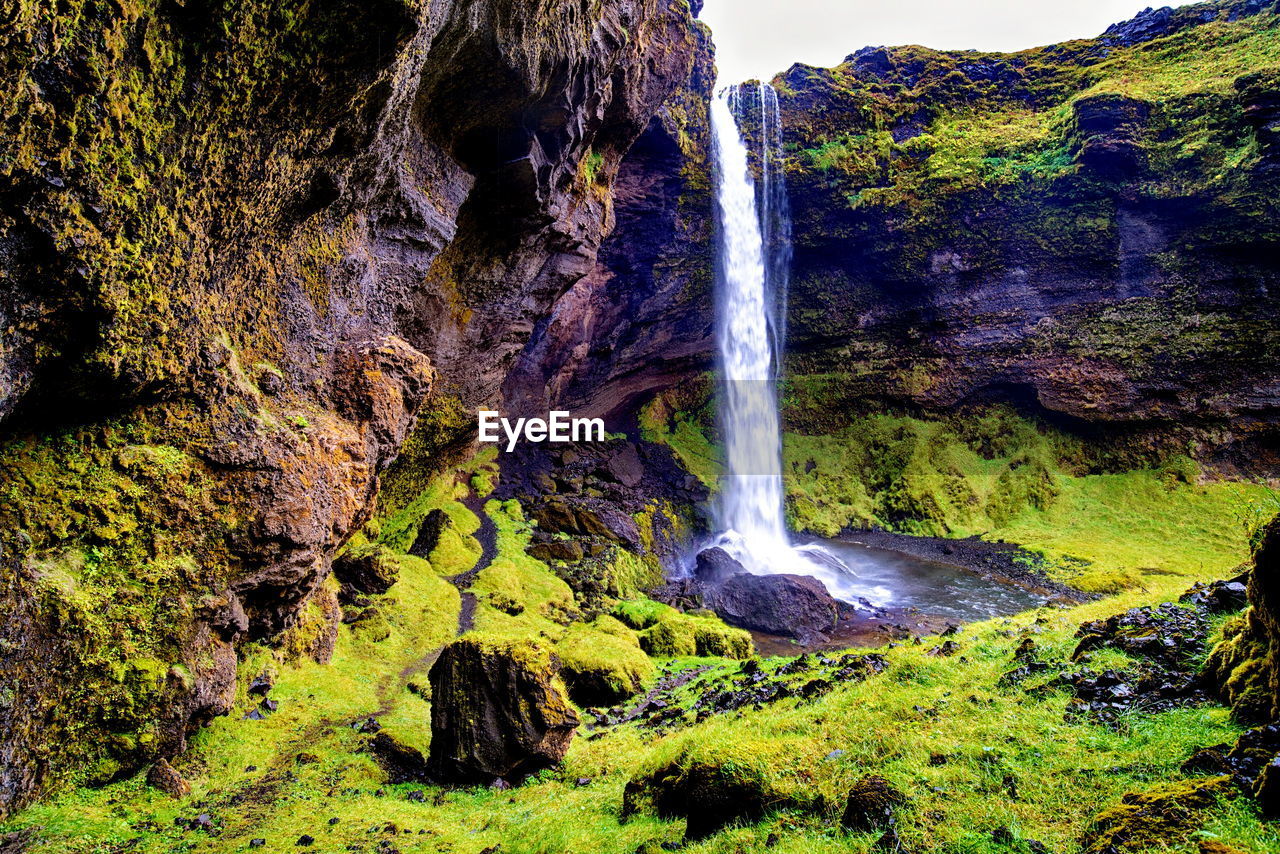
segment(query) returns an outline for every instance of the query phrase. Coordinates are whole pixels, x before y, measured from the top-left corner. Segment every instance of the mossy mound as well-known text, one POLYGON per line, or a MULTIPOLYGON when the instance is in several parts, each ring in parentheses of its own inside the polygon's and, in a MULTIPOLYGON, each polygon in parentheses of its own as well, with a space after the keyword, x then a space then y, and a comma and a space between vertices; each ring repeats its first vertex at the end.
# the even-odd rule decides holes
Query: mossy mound
POLYGON ((1185 840, 1203 818, 1205 812, 1217 804, 1218 800, 1235 794, 1228 776, 1180 781, 1160 785, 1144 792, 1129 793, 1123 796, 1120 804, 1104 811, 1097 816, 1084 838, 1084 854, 1123 854, 1127 852, 1144 852, 1185 840))
POLYGON ((571 697, 579 706, 611 706, 633 696, 654 673, 654 665, 642 650, 636 634, 618 621, 604 614, 590 624, 573 625, 557 645, 556 652, 561 661, 563 675, 571 697))
POLYGON ((619 603, 612 612, 620 621, 638 632, 641 648, 652 657, 715 656, 737 659, 749 658, 754 650, 749 632, 728 626, 712 613, 683 613, 670 606, 647 599, 619 603))
POLYGON ((643 812, 655 814, 661 818, 686 820, 685 838, 689 841, 701 840, 733 824, 748 824, 760 821, 769 811, 791 806, 792 802, 788 795, 778 789, 769 774, 754 766, 734 761, 697 759, 683 756, 629 782, 625 786, 622 813, 624 817, 643 812))

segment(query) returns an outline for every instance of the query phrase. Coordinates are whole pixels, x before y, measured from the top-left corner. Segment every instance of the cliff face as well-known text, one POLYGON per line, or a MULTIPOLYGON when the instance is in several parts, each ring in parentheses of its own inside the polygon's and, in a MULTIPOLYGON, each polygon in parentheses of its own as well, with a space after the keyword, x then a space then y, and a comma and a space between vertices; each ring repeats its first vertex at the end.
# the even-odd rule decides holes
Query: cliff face
POLYGON ((622 161, 613 189, 618 224, 603 244, 592 269, 556 302, 548 318, 538 326, 503 388, 507 405, 521 414, 543 412, 552 404, 591 414, 629 418, 647 393, 669 387, 705 367, 713 344, 713 240, 710 135, 708 108, 715 80, 710 32, 699 24, 695 61, 680 88, 655 116, 622 161))
POLYGON ((1203 457, 1233 445, 1264 468, 1275 465, 1280 274, 1274 103, 1279 88, 1280 24, 1272 3, 1241 2, 1150 12, 1095 39, 1013 54, 943 53, 920 48, 864 49, 830 71, 796 66, 778 80, 792 160, 790 174, 797 241, 790 316, 791 369, 798 374, 835 374, 827 390, 840 399, 944 412, 975 401, 1005 400, 1086 433, 1105 431, 1171 447, 1198 440, 1203 457))
POLYGON ((611 188, 624 153, 692 66, 696 39, 683 0, 615 0, 595 5, 487 0, 358 4, 328 0, 297 5, 217 2, 109 4, 87 0, 70 4, 18 3, 0 29, 0 114, 6 127, 0 147, 0 547, 0 685, 0 814, 77 768, 89 782, 108 780, 150 758, 180 750, 191 727, 230 708, 238 642, 287 636, 291 647, 323 658, 337 610, 324 581, 332 554, 369 516, 380 469, 396 455, 416 415, 428 434, 451 439, 473 404, 493 398, 534 324, 569 285, 593 269, 597 248, 613 222, 611 188))
MULTIPOLYGON (((789 373, 819 377, 787 400, 790 425, 804 432, 829 433, 857 414, 886 407, 939 414, 990 401, 1012 402, 1025 412, 1124 447, 1127 460, 1191 449, 1202 458, 1269 469, 1276 464, 1280 340, 1276 130, 1280 24, 1273 2, 1240 1, 1150 11, 1098 37, 1014 54, 867 48, 832 70, 796 66, 774 81, 782 103, 795 238, 794 273, 788 312, 789 373)), ((619 198, 619 227, 601 254, 596 270, 560 304, 525 356, 566 402, 616 401, 711 365, 712 251, 709 197, 698 207, 663 206, 646 193, 619 198), (653 265, 654 246, 680 263, 653 265), (642 327, 651 331, 644 350, 631 345, 642 327), (661 211, 686 210, 692 215, 663 220, 661 211)), ((622 165, 628 186, 691 186, 686 175, 707 163, 704 133, 700 155, 666 159, 634 153, 622 165)))

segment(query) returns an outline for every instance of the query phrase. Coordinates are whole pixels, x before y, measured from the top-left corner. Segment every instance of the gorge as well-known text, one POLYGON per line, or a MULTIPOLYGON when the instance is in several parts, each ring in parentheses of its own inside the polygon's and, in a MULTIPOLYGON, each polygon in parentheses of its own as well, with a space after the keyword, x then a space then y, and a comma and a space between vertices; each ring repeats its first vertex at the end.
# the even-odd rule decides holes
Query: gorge
POLYGON ((1278 848, 1280 612, 1273 592, 1280 437, 1280 13, 1272 0, 1224 0, 1146 11, 1091 38, 1009 53, 858 46, 832 69, 799 65, 718 96, 712 36, 687 0, 351 2, 19 2, 0 16, 0 817, 0 852, 503 851, 1267 852, 1278 848), (478 410, 516 420, 565 411, 605 423, 601 442, 477 444, 478 410), (746 568, 828 582, 754 581, 693 554, 712 544, 746 568))

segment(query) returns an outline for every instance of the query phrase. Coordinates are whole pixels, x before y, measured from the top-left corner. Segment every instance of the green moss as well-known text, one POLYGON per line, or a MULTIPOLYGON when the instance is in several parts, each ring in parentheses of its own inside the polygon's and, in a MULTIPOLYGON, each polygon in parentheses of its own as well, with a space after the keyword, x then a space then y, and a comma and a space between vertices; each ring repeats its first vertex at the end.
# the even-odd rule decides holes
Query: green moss
POLYGON ((654 667, 648 656, 642 651, 636 635, 616 620, 604 615, 591 624, 581 624, 571 627, 556 645, 556 653, 561 661, 571 697, 581 705, 610 705, 634 694, 653 676, 654 667))

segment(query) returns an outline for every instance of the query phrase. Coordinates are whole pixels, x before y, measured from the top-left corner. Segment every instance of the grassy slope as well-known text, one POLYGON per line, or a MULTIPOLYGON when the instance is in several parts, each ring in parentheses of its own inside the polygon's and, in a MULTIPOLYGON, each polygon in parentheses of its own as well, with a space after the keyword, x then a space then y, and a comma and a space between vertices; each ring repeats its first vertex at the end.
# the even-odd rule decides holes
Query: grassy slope
MULTIPOLYGON (((35 852, 106 852, 137 838, 131 851, 245 851, 250 838, 267 838, 266 851, 292 851, 304 832, 319 839, 313 851, 370 850, 386 838, 403 852, 478 852, 500 843, 504 852, 633 852, 648 842, 679 840, 683 824, 642 815, 619 824, 622 789, 629 778, 682 754, 754 768, 811 805, 810 810, 779 813, 752 827, 733 829, 684 849, 695 853, 763 850, 770 833, 780 837, 772 852, 869 851, 875 835, 847 835, 835 822, 842 792, 860 773, 883 773, 913 799, 900 830, 907 843, 925 850, 995 852, 989 833, 998 826, 1070 853, 1091 816, 1125 792, 1170 777, 1193 748, 1231 739, 1238 730, 1221 708, 1186 709, 1154 716, 1134 716, 1122 732, 1063 720, 1064 694, 1029 695, 995 686, 1021 634, 1032 634, 1047 658, 1068 655, 1077 623, 1138 604, 1172 598, 1195 578, 1224 575, 1245 553, 1225 508, 1208 499, 1222 486, 1169 485, 1153 473, 1075 477, 1059 473, 1060 491, 1047 512, 1023 508, 1002 533, 1023 536, 1049 554, 1079 555, 1107 567, 1158 566, 1170 574, 1141 576, 1142 587, 1067 612, 1049 611, 976 627, 963 634, 963 658, 935 659, 910 646, 889 650, 890 670, 864 683, 843 686, 816 703, 788 700, 763 709, 717 718, 662 738, 628 725, 596 740, 577 739, 564 768, 513 792, 429 790, 424 804, 406 800, 414 785, 389 786, 349 723, 379 710, 383 724, 425 750, 429 737, 429 704, 403 687, 418 680, 425 655, 452 636, 458 594, 439 577, 466 570, 480 549, 471 535, 479 524, 455 498, 464 490, 451 476, 435 482, 412 515, 442 506, 459 525, 458 566, 409 559, 385 609, 392 637, 375 644, 343 627, 333 664, 280 664, 260 650, 241 671, 245 682, 266 666, 277 669, 280 710, 263 721, 240 720, 252 704, 242 693, 239 711, 203 732, 181 767, 196 790, 181 804, 149 790, 138 777, 98 790, 78 790, 24 812, 11 827, 42 826, 35 852), (173 820, 211 814, 222 835, 179 829, 173 820), (1017 780, 1018 800, 1008 798, 1006 775, 1017 780), (930 765, 933 753, 948 755, 946 764, 930 765), (812 808, 819 795, 831 806, 812 808)), ((490 502, 487 510, 498 526, 502 572, 476 586, 480 593, 504 591, 526 607, 516 616, 494 610, 482 594, 478 622, 487 629, 532 635, 563 631, 545 607, 565 600, 554 575, 522 553, 527 531, 517 509, 490 502)), ((1204 830, 1254 854, 1274 849, 1280 838, 1240 800, 1208 815, 1204 830)), ((381 539, 398 542, 409 525, 383 519, 381 539)), ((1097 663, 1121 666, 1123 658, 1109 654, 1097 663)), ((736 663, 716 664, 727 675, 736 663)))

